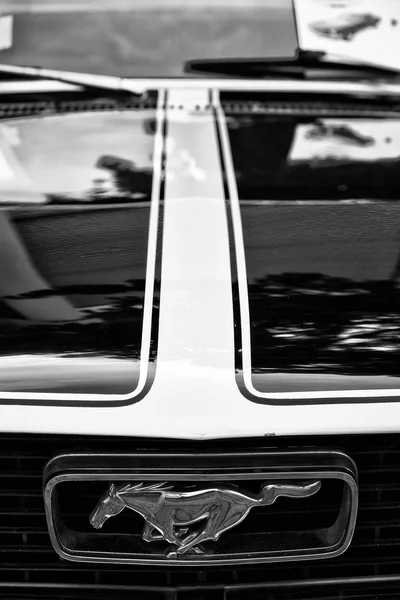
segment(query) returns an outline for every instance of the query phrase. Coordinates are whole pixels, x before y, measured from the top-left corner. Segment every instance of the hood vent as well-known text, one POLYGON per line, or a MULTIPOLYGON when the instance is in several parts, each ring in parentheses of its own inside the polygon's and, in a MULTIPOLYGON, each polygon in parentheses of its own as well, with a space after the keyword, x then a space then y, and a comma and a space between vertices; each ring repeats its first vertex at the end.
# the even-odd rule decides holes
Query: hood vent
POLYGON ((155 109, 156 105, 154 99, 149 99, 145 102, 139 102, 133 96, 125 99, 99 98, 87 100, 77 100, 59 101, 55 100, 37 101, 13 102, 4 102, 0 103, 0 120, 7 119, 22 118, 26 117, 89 112, 115 111, 155 109))

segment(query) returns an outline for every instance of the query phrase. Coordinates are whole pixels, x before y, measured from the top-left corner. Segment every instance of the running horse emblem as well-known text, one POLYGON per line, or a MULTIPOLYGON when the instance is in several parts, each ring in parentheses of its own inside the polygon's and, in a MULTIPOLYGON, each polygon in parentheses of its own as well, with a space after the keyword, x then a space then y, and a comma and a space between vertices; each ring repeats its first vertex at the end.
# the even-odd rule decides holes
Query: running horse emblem
POLYGON ((166 556, 173 558, 191 551, 201 555, 204 551, 200 544, 207 541, 217 541, 222 534, 241 523, 253 508, 273 504, 278 497, 305 498, 313 495, 321 489, 320 480, 304 484, 268 483, 263 485, 259 495, 243 491, 234 486, 226 485, 199 489, 192 491, 176 491, 165 483, 150 484, 150 485, 126 483, 119 484, 111 483, 106 492, 98 502, 90 517, 90 522, 94 528, 100 529, 108 518, 115 516, 127 508, 139 513, 145 520, 142 537, 145 542, 164 540, 172 545, 166 556), (198 523, 202 523, 199 527, 195 527, 198 523))

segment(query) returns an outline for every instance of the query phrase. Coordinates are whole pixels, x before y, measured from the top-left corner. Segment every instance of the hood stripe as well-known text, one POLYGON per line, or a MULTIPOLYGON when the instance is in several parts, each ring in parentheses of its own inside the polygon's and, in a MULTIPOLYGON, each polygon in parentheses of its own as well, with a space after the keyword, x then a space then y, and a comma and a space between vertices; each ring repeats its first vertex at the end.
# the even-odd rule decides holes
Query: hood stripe
POLYGON ((214 110, 210 107, 207 89, 194 96, 192 90, 188 96, 184 90, 170 92, 167 104, 166 175, 158 358, 156 378, 152 390, 152 396, 164 390, 166 419, 176 419, 186 404, 193 411, 192 403, 200 399, 204 405, 200 412, 206 417, 219 409, 226 415, 229 398, 226 387, 229 380, 234 390, 234 337, 229 242, 224 189, 214 110))
POLYGON ((135 395, 140 393, 149 385, 153 378, 150 374, 150 353, 152 334, 155 325, 152 320, 155 319, 154 300, 156 277, 157 253, 159 241, 158 239, 160 215, 160 198, 162 189, 163 167, 163 159, 165 151, 165 116, 166 90, 159 90, 156 115, 156 126, 153 161, 153 178, 150 209, 147 261, 145 286, 142 342, 140 360, 140 372, 138 385, 135 395))

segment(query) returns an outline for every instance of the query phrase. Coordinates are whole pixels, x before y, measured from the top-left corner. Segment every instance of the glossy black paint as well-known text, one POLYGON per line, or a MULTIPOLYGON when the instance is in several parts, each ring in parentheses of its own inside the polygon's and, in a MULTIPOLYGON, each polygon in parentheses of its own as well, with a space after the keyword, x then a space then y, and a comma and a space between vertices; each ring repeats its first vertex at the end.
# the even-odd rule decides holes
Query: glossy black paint
POLYGON ((0 183, 0 392, 29 392, 59 394, 131 394, 137 387, 140 367, 146 369, 150 380, 154 371, 158 301, 158 284, 152 302, 153 312, 150 364, 140 365, 149 234, 150 203, 153 177, 154 109, 120 112, 93 113, 10 121, 1 127, 0 139, 10 174, 9 180, 0 183))
POLYGON ((310 109, 310 117, 303 108, 304 115, 270 116, 228 114, 228 125, 240 201, 263 200, 335 200, 364 199, 375 200, 390 199, 397 200, 400 196, 400 181, 398 175, 398 167, 400 159, 400 121, 393 119, 374 119, 369 117, 341 118, 339 110, 337 118, 314 117, 310 109))
MULTIPOLYGON (((310 392, 344 390, 374 390, 400 388, 400 315, 399 311, 400 219, 399 190, 400 142, 400 121, 371 119, 325 119, 321 118, 232 116, 228 121, 240 202, 249 299, 252 382, 258 393, 310 392)), ((241 381, 240 366, 245 332, 241 331, 237 338, 237 364, 241 381)), ((236 330, 240 329, 241 309, 235 284, 236 330)))

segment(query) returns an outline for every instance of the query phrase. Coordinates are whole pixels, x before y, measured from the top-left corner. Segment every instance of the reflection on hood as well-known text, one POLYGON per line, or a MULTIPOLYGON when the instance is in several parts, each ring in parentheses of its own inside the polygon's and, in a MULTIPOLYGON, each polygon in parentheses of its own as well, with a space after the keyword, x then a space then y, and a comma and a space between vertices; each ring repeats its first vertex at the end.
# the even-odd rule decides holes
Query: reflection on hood
POLYGON ((400 161, 400 120, 390 119, 360 119, 321 118, 302 116, 285 117, 260 115, 228 115, 228 127, 240 200, 331 200, 400 198, 400 180, 398 176, 400 161))
POLYGON ((9 121, 0 128, 0 161, 6 162, 9 171, 3 170, 3 177, 0 176, 0 198, 9 203, 17 195, 29 205, 34 191, 39 202, 65 203, 76 202, 88 203, 149 200, 152 184, 152 169, 154 134, 148 123, 154 121, 155 111, 151 109, 130 111, 111 111, 75 114, 9 121))

